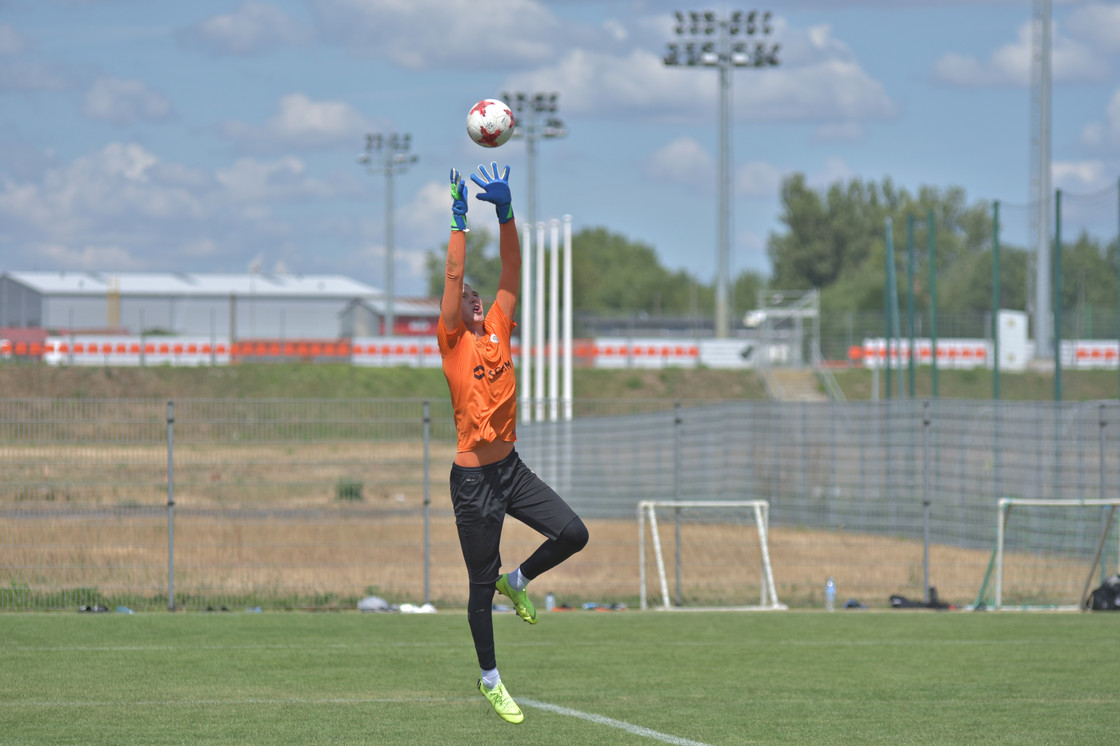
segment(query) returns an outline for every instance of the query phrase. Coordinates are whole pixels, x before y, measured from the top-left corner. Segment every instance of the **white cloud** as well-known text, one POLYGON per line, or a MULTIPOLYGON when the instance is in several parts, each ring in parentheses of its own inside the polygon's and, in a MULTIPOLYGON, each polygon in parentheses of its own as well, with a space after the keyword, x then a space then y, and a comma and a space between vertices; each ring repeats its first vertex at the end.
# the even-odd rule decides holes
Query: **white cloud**
POLYGON ((699 186, 710 190, 714 182, 716 167, 715 161, 701 145, 690 137, 680 137, 651 154, 644 169, 648 177, 665 185, 690 190, 699 186))
POLYGON ((119 246, 103 246, 93 245, 71 246, 62 244, 51 243, 35 246, 35 253, 39 258, 56 267, 63 267, 70 270, 80 270, 95 271, 109 268, 119 271, 135 271, 143 268, 143 263, 136 258, 126 249, 119 246))
POLYGON ((1093 3, 1073 10, 1066 21, 1066 25, 1070 34, 1079 37, 1095 48, 1107 53, 1120 53, 1120 4, 1111 4, 1093 3))
POLYGON ((1056 187, 1077 191, 1098 190, 1115 183, 1106 179, 1104 164, 1100 161, 1061 162, 1056 160, 1052 165, 1052 174, 1053 182, 1056 187))
POLYGON ((294 157, 287 157, 271 162, 266 162, 249 159, 239 159, 230 167, 216 172, 215 179, 224 189, 229 198, 240 203, 256 203, 260 204, 291 201, 307 198, 327 198, 335 195, 336 191, 328 183, 307 177, 305 164, 299 159, 294 157))
POLYGON ((279 111, 262 127, 238 121, 228 121, 221 124, 221 132, 226 137, 237 141, 247 148, 260 150, 291 148, 305 148, 310 149, 340 147, 354 148, 366 132, 376 128, 350 104, 340 101, 313 101, 303 93, 294 93, 283 97, 279 103, 279 111))
MULTIPOLYGON (((1019 26, 1015 40, 994 50, 987 60, 950 52, 938 60, 934 66, 934 76, 943 82, 966 87, 1027 86, 1031 84, 1033 24, 1029 21, 1019 26)), ((1053 82, 1079 82, 1105 79, 1109 72, 1107 62, 1084 45, 1059 33, 1058 23, 1053 23, 1052 28, 1051 57, 1051 74, 1053 82)))
MULTIPOLYGON (((690 191, 700 190, 713 195, 717 189, 716 159, 691 137, 681 137, 669 143, 652 154, 646 163, 645 172, 648 177, 667 186, 690 191)), ((751 162, 738 165, 733 176, 734 191, 737 196, 756 197, 770 197, 777 193, 784 175, 783 170, 773 164, 762 162, 751 162)))
POLYGON ((452 64, 467 69, 503 69, 515 64, 538 63, 554 58, 564 46, 582 33, 579 26, 559 21, 543 3, 532 0, 504 0, 499 4, 480 3, 476 0, 311 0, 323 37, 345 44, 360 55, 384 57, 405 68, 416 70, 426 70, 452 64))
POLYGON ((309 37, 305 27, 273 5, 250 0, 231 13, 214 16, 182 32, 179 37, 186 45, 200 48, 217 54, 244 55, 258 54, 282 46, 304 43, 309 37))
POLYGON ((1116 89, 1112 95, 1106 107, 1104 122, 1095 121, 1087 124, 1083 129, 1081 135, 1081 143, 1093 150, 1120 150, 1120 89, 1116 89))
POLYGON ((0 217, 7 253, 31 266, 47 265, 61 269, 106 269, 151 268, 166 271, 177 269, 239 269, 245 255, 259 250, 262 245, 281 250, 295 230, 277 205, 289 202, 309 203, 336 197, 341 189, 330 182, 310 178, 302 161, 290 157, 267 163, 244 158, 211 174, 182 164, 167 163, 139 144, 115 142, 66 164, 48 168, 35 180, 0 182, 0 217))
MULTIPOLYGON (((804 31, 789 28, 784 35, 781 67, 761 69, 744 68, 733 73, 734 114, 737 120, 787 121, 791 120, 852 121, 895 117, 896 107, 881 83, 867 74, 844 45, 833 39, 827 25, 804 31)), ((645 50, 632 50, 624 54, 571 48, 553 64, 509 77, 509 88, 525 90, 553 90, 561 92, 565 111, 573 114, 613 112, 623 116, 637 115, 669 121, 709 120, 718 99, 718 75, 715 70, 665 67, 661 57, 645 50)))
POLYGON ((174 110, 169 100, 161 94, 148 88, 145 84, 136 80, 125 80, 109 77, 100 77, 94 81, 86 93, 83 110, 84 115, 92 119, 107 121, 119 125, 128 125, 142 120, 159 121, 170 118, 174 110))

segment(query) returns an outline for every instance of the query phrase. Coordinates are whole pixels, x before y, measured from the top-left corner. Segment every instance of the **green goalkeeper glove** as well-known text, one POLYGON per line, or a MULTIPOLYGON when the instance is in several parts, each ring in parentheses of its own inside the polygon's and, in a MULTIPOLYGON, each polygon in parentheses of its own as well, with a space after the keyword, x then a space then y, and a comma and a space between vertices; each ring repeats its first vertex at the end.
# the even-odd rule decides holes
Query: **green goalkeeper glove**
POLYGON ((452 210, 451 231, 467 231, 466 216, 468 210, 467 193, 465 182, 456 169, 452 168, 450 172, 452 202, 452 210))

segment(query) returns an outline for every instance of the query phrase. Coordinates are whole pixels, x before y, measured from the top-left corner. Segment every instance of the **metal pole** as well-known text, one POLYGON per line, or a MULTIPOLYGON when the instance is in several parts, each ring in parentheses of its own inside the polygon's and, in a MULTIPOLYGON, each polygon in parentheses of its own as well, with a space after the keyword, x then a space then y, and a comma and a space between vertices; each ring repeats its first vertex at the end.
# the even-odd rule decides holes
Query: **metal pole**
POLYGON ((396 154, 393 147, 386 147, 385 156, 386 200, 385 211, 386 241, 385 298, 385 336, 393 336, 395 327, 394 298, 394 258, 393 181, 394 161, 396 154))
POLYGON ((532 239, 532 224, 528 223, 523 229, 522 252, 522 274, 520 299, 521 309, 521 322, 520 326, 521 346, 520 362, 521 370, 520 418, 522 422, 529 422, 532 418, 532 367, 533 355, 532 346, 534 339, 532 323, 534 292, 532 268, 533 262, 532 239))
POLYGON ((535 121, 536 115, 534 107, 530 105, 527 109, 529 122, 526 132, 527 160, 527 203, 528 213, 527 217, 530 225, 535 224, 536 218, 536 156, 537 142, 535 121))
POLYGON ((564 215, 563 297, 562 302, 564 319, 563 342, 563 370, 562 395, 564 402, 564 421, 570 421, 573 416, 573 315, 572 252, 571 215, 564 215))
POLYGON ((561 260, 559 238, 559 220, 554 219, 549 222, 550 232, 549 293, 549 373, 548 378, 549 422, 558 422, 560 415, 560 373, 559 369, 560 341, 560 312, 559 314, 561 260))
MULTIPOLYGON (((729 329, 727 304, 728 300, 729 243, 730 223, 730 135, 730 104, 731 70, 726 64, 720 66, 719 165, 718 224, 718 253, 716 297, 715 337, 722 340, 728 337, 729 329)), ((721 59, 729 59, 727 28, 725 24, 721 24, 719 41, 721 49, 720 54, 721 59)))
POLYGON ((683 605, 682 594, 681 567, 682 563, 681 536, 681 518, 682 508, 678 506, 674 509, 675 525, 675 604, 679 607, 683 605))
POLYGON ((431 556, 430 533, 430 426, 431 422, 429 401, 424 400, 423 405, 423 465, 424 469, 423 482, 424 508, 424 604, 430 603, 430 562, 431 556))
POLYGON ((536 253, 536 297, 534 338, 536 342, 535 369, 535 397, 536 405, 535 420, 542 423, 545 419, 545 306, 544 302, 545 290, 545 253, 544 222, 537 222, 536 227, 537 248, 536 253))
MULTIPOLYGON (((674 402, 674 500, 679 503, 681 499, 681 469, 682 465, 681 434, 682 419, 680 413, 680 402, 674 402)), ((682 605, 681 576, 681 538, 680 515, 681 510, 678 506, 675 510, 676 531, 676 602, 678 606, 682 605)))
POLYGON ((885 240, 886 244, 885 257, 884 304, 885 326, 885 353, 884 360, 886 377, 885 378, 885 399, 890 400, 892 396, 891 365, 891 351, 892 317, 890 306, 891 297, 890 286, 893 274, 891 269, 893 245, 891 236, 892 228, 891 218, 888 216, 885 221, 885 240))
POLYGON ((929 557, 931 500, 930 483, 930 427, 931 423, 930 406, 930 400, 925 400, 923 408, 923 550, 923 600, 927 605, 931 602, 929 557))
POLYGON ((386 231, 385 318, 384 336, 392 336, 395 325, 395 309, 394 271, 395 259, 393 206, 393 175, 398 171, 403 173, 410 164, 416 162, 417 155, 406 155, 411 146, 411 135, 394 133, 386 135, 368 133, 366 137, 365 153, 358 158, 358 163, 365 165, 371 172, 381 168, 385 171, 386 181, 385 227, 386 231), (374 151, 383 152, 384 162, 379 166, 374 166, 374 151))
POLYGON ((993 252, 992 283, 992 324, 993 358, 992 364, 993 376, 993 400, 998 401, 1000 397, 1000 342, 999 311, 1001 303, 1000 296, 1000 225, 999 210, 1000 204, 997 199, 993 205, 993 236, 992 240, 993 252))
POLYGON ((779 46, 757 42, 752 45, 745 41, 746 37, 770 35, 773 31, 770 11, 733 12, 724 18, 711 11, 677 11, 675 33, 682 38, 691 38, 695 41, 670 44, 663 61, 666 66, 715 67, 719 69, 718 229, 715 326, 715 337, 726 338, 729 334, 729 276, 731 228, 731 73, 734 67, 752 67, 761 68, 777 66, 779 46), (745 40, 732 42, 732 36, 745 40))
POLYGON ((174 488, 173 465, 173 425, 174 421, 172 400, 167 403, 167 437, 168 459, 167 501, 168 515, 168 611, 175 611, 174 592, 174 488))
MULTIPOLYGON (((1099 496, 1102 501, 1106 499, 1105 439, 1105 430, 1107 426, 1106 411, 1106 406, 1102 401, 1099 405, 1098 457, 1099 467, 1099 496)), ((1106 512, 1102 505, 1102 531, 1105 535, 1110 528, 1111 518, 1111 513, 1106 512)), ((1100 582, 1104 581, 1107 575, 1105 561, 1100 564, 1100 582)))
POLYGON ((909 335, 908 364, 908 387, 909 398, 913 399, 915 395, 915 268, 914 241, 914 218, 913 214, 907 214, 907 269, 908 291, 908 331, 909 335))
POLYGON ((1052 170, 1051 159, 1051 103, 1052 23, 1051 0, 1035 0, 1033 80, 1033 118, 1035 141, 1035 157, 1033 165, 1034 191, 1036 262, 1035 305, 1034 321, 1036 348, 1035 357, 1044 358, 1051 350, 1057 357, 1058 351, 1056 343, 1052 348, 1052 319, 1049 309, 1051 302, 1051 255, 1049 226, 1052 170))
POLYGON ((937 344, 938 346, 937 325, 936 258, 934 212, 930 208, 927 219, 927 248, 929 267, 929 289, 931 301, 931 337, 932 367, 931 371, 932 381, 932 395, 935 400, 939 395, 938 363, 937 344))
POLYGON ((1062 383, 1061 378, 1062 368, 1060 348, 1062 335, 1061 330, 1061 309, 1062 301, 1061 284, 1061 259, 1062 249, 1061 226, 1061 189, 1055 191, 1055 234, 1053 252, 1053 274, 1052 281, 1053 291, 1051 300, 1054 321, 1053 325, 1054 375, 1054 401, 1062 401, 1062 383))

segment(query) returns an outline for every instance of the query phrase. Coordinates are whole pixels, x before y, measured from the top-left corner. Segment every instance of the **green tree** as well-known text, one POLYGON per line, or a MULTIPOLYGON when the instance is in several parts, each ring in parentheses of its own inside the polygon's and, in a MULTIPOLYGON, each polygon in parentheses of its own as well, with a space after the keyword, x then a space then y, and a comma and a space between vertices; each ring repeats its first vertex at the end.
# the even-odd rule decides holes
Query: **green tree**
MULTIPOLYGON (((988 204, 967 205, 964 191, 957 186, 944 190, 923 185, 915 195, 895 187, 889 178, 878 184, 854 180, 848 184, 834 184, 822 193, 809 189, 802 175, 796 174, 782 182, 782 221, 789 231, 769 236, 768 250, 774 269, 772 287, 795 290, 815 288, 822 289, 822 315, 842 311, 882 311, 886 270, 886 217, 892 218, 895 272, 900 302, 908 296, 907 251, 908 220, 913 216, 915 269, 915 308, 922 313, 932 305, 928 289, 928 217, 932 212, 939 297, 938 311, 981 310, 978 296, 969 298, 972 307, 966 307, 964 293, 944 288, 967 276, 973 282, 991 244, 991 216, 988 204)), ((990 310, 990 291, 985 295, 990 310)), ((990 269, 987 275, 990 290, 990 269)))
MULTIPOLYGON (((653 315, 712 315, 714 292, 712 287, 699 282, 687 272, 669 270, 661 265, 653 247, 611 232, 601 227, 579 230, 572 237, 573 302, 576 312, 595 315, 619 315, 643 312, 653 315)), ((492 298, 496 292, 500 269, 500 258, 491 234, 482 228, 467 233, 466 275, 468 281, 486 298, 492 298)), ((443 292, 446 243, 439 252, 427 252, 425 263, 429 295, 437 297, 443 292)), ((736 308, 751 309, 764 280, 759 273, 745 273, 736 280, 736 308)), ((546 259, 546 278, 551 260, 550 250, 546 259)), ((530 261, 536 261, 534 251, 530 261)))
POLYGON ((1060 297, 1064 316, 1063 327, 1065 333, 1082 337, 1103 336, 1106 329, 1109 336, 1115 333, 1118 284, 1117 272, 1107 248, 1083 231, 1072 244, 1063 242, 1061 261, 1062 288, 1060 297))
POLYGON ((684 271, 672 272, 661 265, 652 246, 633 242, 604 228, 597 227, 581 230, 573 236, 573 299, 576 309, 583 313, 604 314, 644 312, 654 315, 689 313, 696 296, 697 280, 684 271))

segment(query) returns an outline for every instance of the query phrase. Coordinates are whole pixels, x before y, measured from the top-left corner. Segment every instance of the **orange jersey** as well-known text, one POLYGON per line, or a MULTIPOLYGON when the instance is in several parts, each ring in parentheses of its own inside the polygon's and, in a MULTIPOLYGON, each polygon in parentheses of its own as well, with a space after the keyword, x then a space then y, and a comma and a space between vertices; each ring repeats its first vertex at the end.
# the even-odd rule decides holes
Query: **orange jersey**
POLYGON ((442 367, 449 387, 457 431, 457 451, 472 451, 480 445, 496 441, 515 442, 517 413, 516 390, 516 377, 512 361, 511 332, 516 325, 495 303, 486 315, 484 323, 485 336, 478 337, 461 322, 455 330, 446 330, 441 315, 437 329, 437 338, 442 359, 442 367))

